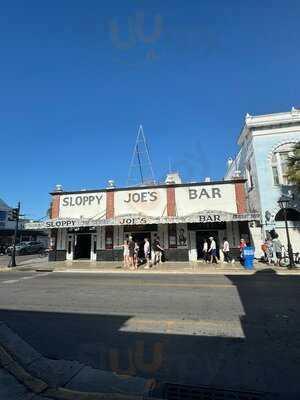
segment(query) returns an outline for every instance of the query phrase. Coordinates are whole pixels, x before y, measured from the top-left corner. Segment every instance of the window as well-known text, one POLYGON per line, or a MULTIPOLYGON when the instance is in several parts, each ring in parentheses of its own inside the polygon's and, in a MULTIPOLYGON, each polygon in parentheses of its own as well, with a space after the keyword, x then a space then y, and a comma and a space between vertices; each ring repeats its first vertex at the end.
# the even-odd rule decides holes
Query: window
POLYGON ((248 189, 251 190, 254 188, 254 184, 253 180, 251 164, 250 161, 247 164, 246 170, 246 174, 248 189))
POLYGON ((6 217, 7 213, 6 211, 0 211, 0 221, 6 221, 6 217))
POLYGON ((271 165, 273 177, 273 181, 274 185, 289 185, 288 176, 287 177, 288 165, 289 157, 293 155, 293 151, 294 143, 288 143, 281 146, 275 150, 272 156, 271 161, 271 165))

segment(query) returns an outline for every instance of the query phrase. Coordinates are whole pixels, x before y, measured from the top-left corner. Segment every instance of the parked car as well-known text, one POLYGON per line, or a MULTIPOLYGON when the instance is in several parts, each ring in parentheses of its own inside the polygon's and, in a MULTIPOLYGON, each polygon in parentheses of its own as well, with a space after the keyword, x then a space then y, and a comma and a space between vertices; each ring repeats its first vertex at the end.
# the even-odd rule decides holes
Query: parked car
MULTIPOLYGON (((44 243, 35 241, 31 241, 29 242, 20 242, 20 243, 16 245, 16 255, 36 254, 44 251, 45 249, 44 243)), ((8 246, 7 253, 10 254, 11 254, 12 250, 13 247, 11 245, 9 248, 8 246)))

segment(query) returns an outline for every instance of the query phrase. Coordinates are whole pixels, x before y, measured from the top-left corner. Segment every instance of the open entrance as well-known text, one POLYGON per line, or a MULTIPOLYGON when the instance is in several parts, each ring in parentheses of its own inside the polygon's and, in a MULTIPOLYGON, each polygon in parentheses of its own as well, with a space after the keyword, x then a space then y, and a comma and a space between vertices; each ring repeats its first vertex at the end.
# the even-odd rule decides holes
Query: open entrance
POLYGON ((140 260, 145 259, 144 248, 144 239, 147 238, 148 238, 151 247, 151 232, 135 232, 137 233, 132 233, 133 240, 136 242, 139 247, 138 253, 138 257, 140 260))
POLYGON ((219 244, 218 231, 214 230, 205 230, 203 231, 197 231, 196 234, 196 241, 197 255, 197 259, 202 259, 204 258, 203 249, 204 241, 207 240, 208 244, 208 250, 210 246, 210 242, 209 237, 213 237, 216 243, 217 251, 217 255, 219 258, 219 244))
POLYGON ((76 243, 75 250, 74 259, 90 259, 91 255, 91 234, 77 234, 76 237, 76 243))

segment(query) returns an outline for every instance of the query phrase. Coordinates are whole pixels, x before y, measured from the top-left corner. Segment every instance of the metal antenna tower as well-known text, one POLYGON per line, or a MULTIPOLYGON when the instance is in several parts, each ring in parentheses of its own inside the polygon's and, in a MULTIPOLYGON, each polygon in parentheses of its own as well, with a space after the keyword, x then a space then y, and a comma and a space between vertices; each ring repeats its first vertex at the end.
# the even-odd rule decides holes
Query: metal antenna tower
POLYGON ((136 142, 134 148, 133 154, 129 170, 127 185, 129 186, 133 186, 141 184, 144 185, 157 183, 155 181, 154 173, 147 143, 144 133, 142 125, 140 125, 138 131, 136 142))

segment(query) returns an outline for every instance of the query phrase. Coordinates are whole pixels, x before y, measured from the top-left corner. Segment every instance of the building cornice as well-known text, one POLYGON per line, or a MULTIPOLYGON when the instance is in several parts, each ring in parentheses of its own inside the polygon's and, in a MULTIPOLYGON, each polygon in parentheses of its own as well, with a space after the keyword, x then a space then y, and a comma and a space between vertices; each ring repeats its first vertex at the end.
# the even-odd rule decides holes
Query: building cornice
MULTIPOLYGON (((270 129, 279 129, 283 127, 292 127, 295 125, 300 124, 300 110, 293 107, 290 112, 275 113, 255 116, 252 116, 246 113, 245 123, 238 139, 238 144, 242 145, 248 133, 252 134, 252 131, 255 130, 256 134, 259 130, 263 131, 264 126, 266 128, 265 131, 269 128, 270 129)), ((259 135, 264 133, 258 133, 259 135)))
POLYGON ((149 189, 168 188, 182 187, 203 186, 217 185, 224 184, 228 184, 245 183, 247 179, 241 178, 236 178, 238 179, 204 182, 183 183, 181 184, 162 184, 146 186, 135 186, 115 188, 111 188, 107 189, 108 188, 97 189, 73 191, 50 192, 50 195, 61 195, 80 194, 84 195, 85 193, 104 192, 111 192, 135 190, 145 190, 149 189))

